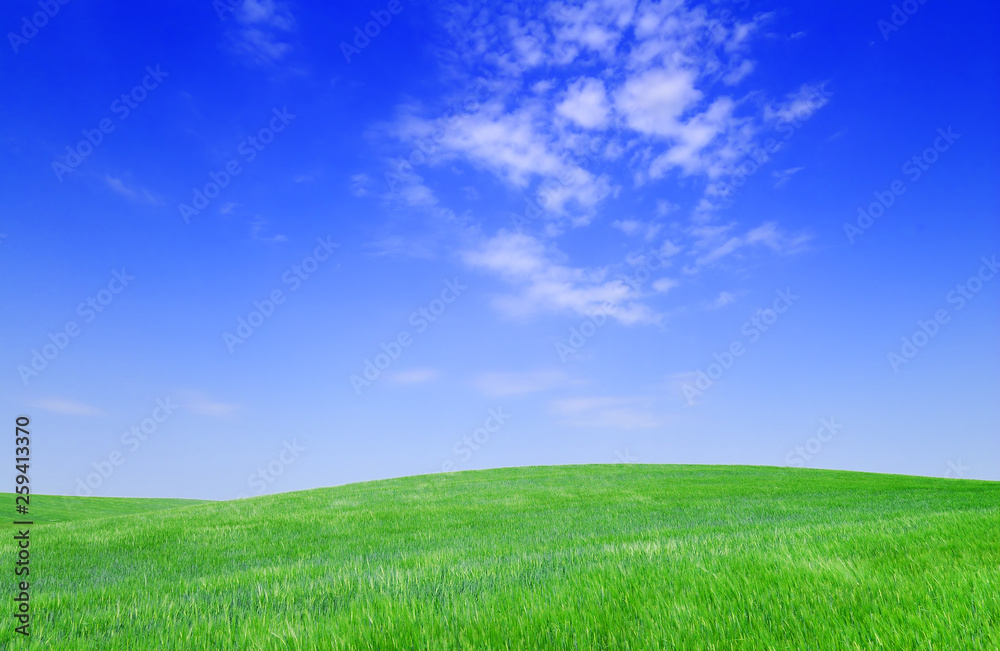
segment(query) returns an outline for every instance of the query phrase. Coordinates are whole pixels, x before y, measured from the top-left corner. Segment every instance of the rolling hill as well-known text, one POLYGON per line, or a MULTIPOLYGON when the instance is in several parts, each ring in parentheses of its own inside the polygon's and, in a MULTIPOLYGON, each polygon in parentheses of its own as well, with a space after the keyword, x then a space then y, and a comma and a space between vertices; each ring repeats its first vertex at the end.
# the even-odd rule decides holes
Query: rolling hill
MULTIPOLYGON (((1000 649, 1000 483, 802 469, 735 466, 595 465, 499 469, 401 478, 225 502, 33 496, 31 649, 94 649, 988 649, 1000 649)), ((9 620, 0 633, 3 648, 25 647, 9 620)), ((16 553, 8 519, 1 544, 5 559, 16 553)), ((3 583, 8 609, 13 605, 13 571, 3 583)))

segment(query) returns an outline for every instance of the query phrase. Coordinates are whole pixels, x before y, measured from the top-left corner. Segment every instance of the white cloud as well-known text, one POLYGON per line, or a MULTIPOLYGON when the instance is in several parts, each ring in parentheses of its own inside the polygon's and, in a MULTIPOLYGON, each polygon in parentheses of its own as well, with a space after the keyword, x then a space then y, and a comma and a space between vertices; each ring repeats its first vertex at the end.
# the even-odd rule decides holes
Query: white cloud
POLYGON ((804 167, 799 166, 773 172, 772 175, 775 179, 774 187, 779 187, 783 185, 795 174, 804 169, 804 167))
POLYGON ((417 207, 430 207, 438 205, 438 200, 432 189, 421 181, 413 181, 404 183, 398 192, 401 199, 410 206, 417 207))
POLYGON ((555 82, 550 79, 546 79, 534 83, 531 87, 532 92, 539 95, 543 95, 547 93, 555 87, 555 82))
POLYGON ((630 236, 640 236, 647 241, 653 240, 662 229, 664 225, 653 222, 649 222, 633 219, 628 219, 624 220, 615 220, 611 226, 630 236))
POLYGON ((474 382, 479 391, 489 397, 503 397, 541 392, 571 385, 575 383, 566 373, 556 370, 539 370, 528 372, 515 373, 509 372, 497 372, 485 373, 477 377, 474 382))
POLYGON ((612 223, 612 226, 620 230, 627 235, 636 235, 642 228, 642 221, 631 219, 624 220, 617 220, 612 223))
POLYGON ((740 64, 723 76, 724 83, 731 85, 736 85, 754 71, 755 67, 755 62, 748 60, 743 60, 740 64))
POLYGON ((436 370, 427 368, 415 368, 391 373, 386 376, 388 381, 395 384, 408 385, 425 383, 434 380, 440 375, 436 370))
POLYGON ((420 133, 401 134, 412 139, 432 133, 443 133, 441 156, 463 158, 524 189, 531 180, 565 176, 574 180, 550 208, 558 212, 573 198, 586 210, 594 207, 615 190, 613 182, 587 168, 599 157, 616 158, 631 148, 635 180, 640 183, 661 178, 675 167, 687 175, 700 174, 713 182, 734 172, 765 121, 804 115, 822 104, 813 91, 822 86, 805 85, 782 102, 769 104, 755 116, 750 111, 756 104, 720 93, 716 80, 735 85, 754 71, 756 63, 744 55, 751 42, 772 14, 759 13, 749 20, 722 19, 707 8, 678 1, 588 0, 581 3, 551 2, 544 11, 533 5, 509 5, 472 9, 456 5, 449 10, 453 18, 447 25, 460 45, 454 61, 492 79, 489 99, 468 113, 436 120, 419 120, 408 114, 402 120, 421 125, 420 133), (544 66, 552 69, 543 80, 524 79, 528 70, 544 66), (567 123, 587 129, 587 138, 565 132, 567 123), (619 127, 616 134, 601 133, 611 126, 619 127), (602 70, 601 79, 594 75, 595 63, 602 70))
POLYGON ((200 415, 215 418, 227 418, 235 414, 241 408, 238 404, 219 401, 197 392, 184 390, 177 393, 178 399, 182 407, 200 415))
POLYGON ((671 257, 682 251, 682 248, 670 240, 664 240, 660 247, 660 251, 659 252, 661 257, 671 257))
POLYGON ((47 411, 64 415, 81 416, 98 416, 103 414, 103 411, 97 408, 78 401, 66 399, 54 398, 44 398, 31 402, 32 406, 47 411))
POLYGON ((819 109, 826 105, 832 95, 827 89, 825 82, 817 84, 804 84, 797 90, 787 95, 783 101, 770 103, 765 110, 765 118, 780 123, 793 123, 802 122, 808 119, 819 109))
POLYGON ((144 188, 134 188, 127 185, 122 179, 108 175, 104 175, 103 178, 108 186, 117 193, 127 198, 141 203, 152 204, 158 203, 157 199, 144 188))
POLYGON ((583 78, 571 84, 567 90, 564 98, 556 107, 556 113, 565 117, 582 127, 589 129, 604 127, 608 122, 609 107, 606 96, 604 83, 600 80, 592 78, 583 78))
MULTIPOLYGON (((565 164, 555 152, 551 151, 536 124, 537 112, 530 107, 506 114, 501 103, 491 103, 476 113, 460 115, 451 119, 439 145, 445 153, 462 154, 475 163, 488 169, 517 186, 524 187, 533 175, 553 176, 564 170, 565 164)), ((427 125, 430 129, 438 125, 427 125)))
MULTIPOLYGON (((627 152, 631 176, 638 185, 664 178, 672 170, 705 178, 708 193, 716 192, 723 179, 733 175, 765 124, 819 105, 807 84, 781 102, 760 108, 760 103, 725 95, 717 80, 733 85, 745 79, 757 65, 744 55, 754 36, 771 15, 760 12, 748 21, 719 18, 707 8, 677 1, 587 0, 581 4, 556 2, 541 10, 538 5, 505 5, 473 9, 457 5, 450 7, 448 27, 459 45, 451 62, 490 80, 485 96, 476 91, 478 104, 454 114, 434 119, 417 118, 415 106, 404 111, 395 134, 411 144, 435 134, 436 151, 431 162, 461 160, 486 170, 526 192, 533 183, 558 182, 545 208, 561 217, 571 205, 582 214, 570 218, 574 226, 586 225, 601 202, 616 193, 618 187, 606 172, 595 173, 594 162, 622 159, 627 152), (548 66, 544 79, 526 79, 527 71, 548 66)), ((710 215, 718 206, 706 206, 699 214, 710 215)), ((471 78, 464 91, 478 83, 471 78)))
POLYGON ((651 286, 656 292, 665 293, 671 289, 678 286, 680 283, 676 280, 669 278, 661 278, 654 281, 651 286))
POLYGON ((251 227, 251 236, 254 240, 271 243, 285 242, 288 238, 282 234, 267 234, 267 230, 268 221, 260 216, 255 216, 249 223, 251 227))
POLYGON ((350 181, 350 190, 352 195, 359 197, 364 197, 369 195, 373 184, 371 177, 365 173, 351 174, 350 181))
POLYGON ((784 232, 773 222, 766 222, 740 235, 726 235, 732 230, 732 225, 708 227, 700 227, 692 231, 698 235, 698 248, 702 249, 693 266, 685 270, 690 273, 702 267, 710 265, 746 247, 762 245, 777 253, 794 253, 800 251, 802 247, 810 238, 805 234, 791 235, 784 232))
MULTIPOLYGON (((668 170, 674 167, 680 167, 685 174, 706 173, 710 176, 719 174, 719 167, 727 162, 727 152, 709 148, 716 138, 736 128, 740 121, 733 118, 734 103, 730 98, 724 97, 716 100, 702 113, 694 116, 684 123, 677 126, 673 143, 668 150, 653 160, 649 168, 649 176, 654 179, 660 178, 668 170)), ((722 149, 730 143, 722 142, 722 149)), ((739 137, 738 131, 734 136, 739 137)))
POLYGON ((561 214, 571 204, 588 211, 614 190, 606 177, 595 175, 574 163, 566 152, 560 151, 555 134, 548 133, 544 120, 547 116, 539 106, 530 104, 513 111, 506 111, 502 102, 495 101, 484 104, 475 112, 428 120, 409 115, 402 121, 397 132, 404 139, 426 138, 432 133, 440 133, 430 160, 431 164, 460 158, 491 172, 523 191, 534 181, 547 182, 546 209, 561 214))
POLYGON ((718 309, 734 302, 736 298, 735 294, 727 291, 721 291, 718 296, 707 304, 706 307, 711 310, 718 309))
MULTIPOLYGON (((696 5, 677 0, 586 0, 540 4, 449 5, 446 27, 457 44, 447 63, 448 80, 455 82, 454 111, 411 103, 403 106, 390 131, 410 152, 417 143, 434 143, 420 165, 464 175, 464 164, 486 172, 501 182, 521 206, 530 199, 545 210, 525 228, 536 236, 501 233, 470 249, 468 229, 460 236, 466 264, 497 274, 517 289, 494 300, 494 307, 515 318, 546 310, 591 315, 607 302, 622 322, 654 321, 653 312, 622 285, 608 278, 607 268, 575 266, 558 255, 552 240, 565 234, 567 226, 583 227, 602 217, 601 211, 630 180, 657 204, 652 214, 606 219, 614 228, 655 245, 668 233, 663 250, 687 255, 685 273, 694 273, 753 248, 785 253, 800 249, 805 237, 787 234, 771 222, 754 228, 715 224, 717 212, 729 202, 726 191, 750 154, 773 129, 789 121, 802 122, 827 102, 830 95, 822 84, 805 84, 776 101, 770 93, 748 86, 774 75, 753 75, 759 65, 749 53, 771 14, 758 13, 750 20, 725 19, 715 4, 696 5), (655 196, 687 197, 695 187, 689 226, 662 218, 680 212, 678 204, 655 196), (663 187, 680 175, 683 192, 663 187)), ((410 180, 398 191, 403 205, 427 211, 440 210, 447 199, 437 173, 410 180)), ((656 293, 669 292, 675 280, 661 278, 656 293)))
POLYGON ((296 24, 287 5, 277 0, 242 0, 234 11, 236 26, 229 32, 229 49, 258 65, 267 65, 276 63, 285 57, 293 48, 283 35, 295 30, 296 24))
POLYGON ((493 300, 494 306, 507 316, 513 318, 523 318, 540 311, 570 312, 580 315, 606 314, 623 323, 631 323, 655 320, 648 307, 634 300, 632 291, 618 280, 608 280, 606 269, 586 269, 569 267, 552 261, 541 241, 529 235, 501 231, 478 248, 464 252, 463 259, 468 265, 496 273, 519 289, 519 293, 501 296, 493 300))
POLYGON ((684 111, 702 98, 703 94, 695 88, 696 73, 692 70, 657 68, 630 77, 618 91, 615 96, 615 105, 617 110, 622 113, 629 127, 644 134, 660 136, 676 136, 680 129, 679 118, 684 111))
POLYGON ((562 425, 574 427, 597 427, 619 429, 642 429, 660 427, 665 424, 665 419, 655 414, 651 408, 652 400, 638 397, 621 397, 597 396, 560 399, 553 400, 550 404, 551 412, 563 417, 562 425))
POLYGON ((605 59, 611 58, 621 38, 623 29, 631 20, 634 3, 630 1, 603 1, 589 0, 581 4, 553 3, 550 8, 555 38, 553 49, 555 59, 560 62, 570 62, 582 54, 595 53, 605 59))
POLYGON ((657 216, 665 216, 675 211, 681 207, 677 204, 663 199, 656 200, 656 212, 657 216))

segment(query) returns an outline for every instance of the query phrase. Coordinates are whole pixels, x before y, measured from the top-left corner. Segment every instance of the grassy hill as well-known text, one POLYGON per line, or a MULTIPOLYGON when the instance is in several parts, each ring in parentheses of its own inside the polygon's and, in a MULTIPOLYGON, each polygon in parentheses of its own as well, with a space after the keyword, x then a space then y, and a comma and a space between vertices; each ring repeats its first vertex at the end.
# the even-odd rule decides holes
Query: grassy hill
MULTIPOLYGON (((821 649, 1000 649, 1000 483, 767 467, 617 465, 516 468, 403 478, 227 502, 206 503, 43 497, 32 503, 40 522, 45 509, 72 514, 32 529, 33 647, 51 649, 821 649)), ((0 541, 5 559, 15 553, 9 523, 0 541)), ((14 648, 10 617, 0 631, 3 648, 14 648)), ((14 577, 11 570, 2 583, 10 613, 14 577)))
MULTIPOLYGON (((134 514, 205 503, 203 500, 130 498, 52 496, 46 495, 32 495, 30 499, 31 514, 28 519, 38 525, 134 514)), ((0 494, 0 498, 5 505, 14 505, 14 494, 0 494)), ((23 520, 24 516, 11 516, 0 523, 10 525, 10 521, 14 519, 23 520)))

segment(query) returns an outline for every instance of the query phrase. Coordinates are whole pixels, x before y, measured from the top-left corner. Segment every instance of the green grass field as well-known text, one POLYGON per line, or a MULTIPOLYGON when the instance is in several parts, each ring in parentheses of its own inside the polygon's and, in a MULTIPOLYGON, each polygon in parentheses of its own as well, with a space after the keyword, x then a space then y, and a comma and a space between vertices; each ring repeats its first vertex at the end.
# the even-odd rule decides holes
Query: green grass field
MULTIPOLYGON (((229 502, 38 497, 31 501, 37 524, 31 531, 33 632, 29 645, 15 635, 9 614, 0 632, 2 648, 104 649, 1000 649, 1000 483, 767 467, 615 465, 518 468, 401 478, 229 502)), ((8 613, 13 612, 13 562, 2 582, 8 613)), ((1 541, 5 559, 15 554, 9 523, 1 541)))

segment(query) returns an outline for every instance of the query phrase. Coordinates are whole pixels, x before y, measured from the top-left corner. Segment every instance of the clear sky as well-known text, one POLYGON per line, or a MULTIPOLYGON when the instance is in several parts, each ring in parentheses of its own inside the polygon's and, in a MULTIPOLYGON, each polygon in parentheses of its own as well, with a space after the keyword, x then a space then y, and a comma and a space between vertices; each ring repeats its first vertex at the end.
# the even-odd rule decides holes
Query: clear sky
POLYGON ((32 490, 41 493, 229 498, 413 474, 515 465, 635 462, 787 465, 1000 480, 1000 313, 996 5, 983 2, 686 2, 484 3, 474 11, 438 2, 182 1, 167 3, 16 0, 3 7, 0 284, 0 404, 11 428, 20 413, 32 418, 32 490))

